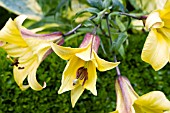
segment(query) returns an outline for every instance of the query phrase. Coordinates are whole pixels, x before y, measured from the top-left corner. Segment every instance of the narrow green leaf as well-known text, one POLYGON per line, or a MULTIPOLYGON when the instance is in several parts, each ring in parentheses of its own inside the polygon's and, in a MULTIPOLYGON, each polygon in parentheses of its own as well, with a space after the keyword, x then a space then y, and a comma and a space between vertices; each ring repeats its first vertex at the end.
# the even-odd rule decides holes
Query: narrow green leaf
POLYGON ((101 39, 100 42, 100 43, 102 50, 105 55, 107 55, 104 45, 101 39))
POLYGON ((120 17, 116 16, 116 22, 121 32, 125 31, 126 29, 126 28, 119 18, 120 17))
POLYGON ((111 0, 104 0, 102 5, 104 9, 105 8, 108 8, 111 4, 111 0))
POLYGON ((121 55, 124 60, 125 58, 125 52, 123 44, 122 44, 119 49, 118 51, 120 55, 121 55))
POLYGON ((70 40, 83 34, 85 34, 85 32, 79 32, 77 33, 76 33, 66 38, 65 41, 66 42, 70 40))
POLYGON ((126 33, 120 33, 117 39, 115 44, 113 45, 116 50, 120 50, 119 49, 123 43, 124 43, 127 38, 128 37, 126 33))
POLYGON ((113 7, 115 10, 119 10, 123 12, 125 11, 125 9, 122 3, 118 0, 112 0, 113 7))
POLYGON ((91 6, 99 9, 100 11, 103 7, 102 6, 102 0, 87 0, 87 1, 91 6))
POLYGON ((57 12, 60 8, 61 10, 61 6, 62 7, 70 2, 70 0, 61 0, 58 5, 56 9, 57 12))
POLYGON ((94 14, 98 15, 97 14, 101 11, 96 8, 91 7, 89 8, 84 9, 79 12, 77 12, 74 18, 74 20, 82 14, 88 12, 94 14))

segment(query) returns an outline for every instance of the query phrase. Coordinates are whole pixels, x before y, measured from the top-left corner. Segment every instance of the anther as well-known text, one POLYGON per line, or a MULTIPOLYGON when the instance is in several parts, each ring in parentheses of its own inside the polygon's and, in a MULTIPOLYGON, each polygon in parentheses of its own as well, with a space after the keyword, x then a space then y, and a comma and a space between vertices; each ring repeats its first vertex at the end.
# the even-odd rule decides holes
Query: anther
POLYGON ((24 67, 18 67, 18 69, 24 69, 24 67))
POLYGON ((76 75, 76 79, 73 80, 73 86, 77 84, 79 80, 83 80, 82 87, 85 83, 87 79, 88 81, 88 75, 87 68, 83 67, 80 67, 77 71, 76 75))
POLYGON ((11 65, 11 66, 15 66, 18 67, 19 61, 18 63, 18 59, 14 59, 14 60, 11 65))

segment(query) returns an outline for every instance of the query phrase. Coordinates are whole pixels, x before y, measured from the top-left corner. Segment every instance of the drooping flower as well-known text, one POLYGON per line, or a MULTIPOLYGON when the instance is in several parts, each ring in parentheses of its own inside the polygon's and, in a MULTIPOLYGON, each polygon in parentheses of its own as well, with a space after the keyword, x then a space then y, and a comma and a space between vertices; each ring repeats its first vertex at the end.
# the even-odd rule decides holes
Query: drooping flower
POLYGON ((108 62, 98 57, 97 53, 100 42, 100 40, 98 36, 94 36, 93 34, 89 33, 87 33, 83 41, 80 46, 80 48, 76 48, 64 47, 54 44, 52 44, 52 48, 56 54, 65 60, 69 60, 64 70, 62 77, 62 81, 61 86, 58 92, 60 94, 66 91, 72 90, 71 91, 71 98, 72 106, 74 107, 76 102, 83 92, 86 89, 91 91, 93 95, 97 95, 96 84, 97 75, 96 72, 96 68, 100 71, 105 71, 111 69, 115 67, 120 63, 118 62, 114 63, 110 62, 108 62))
POLYGON ((163 9, 156 10, 149 14, 146 20, 145 27, 150 30, 149 34, 147 38, 143 48, 141 58, 142 56, 142 60, 152 65, 152 66, 156 71, 162 68, 166 65, 169 60, 170 62, 170 0, 167 0, 167 1, 163 9))
POLYGON ((126 77, 120 76, 119 76, 116 81, 115 85, 117 98, 117 104, 116 111, 112 112, 113 113, 170 113, 170 102, 161 91, 153 91, 148 93, 141 96, 138 96, 138 95, 134 90, 129 81, 126 77))
POLYGON ((50 43, 55 42, 59 44, 63 41, 62 38, 62 34, 59 32, 57 32, 49 34, 37 34, 23 27, 22 24, 26 18, 26 16, 22 15, 21 15, 14 19, 14 21, 10 18, 7 22, 5 26, 1 29, 0 34, 0 40, 2 43, 1 47, 7 52, 8 56, 8 58, 12 60, 14 68, 13 67, 14 78, 19 87, 23 90, 28 89, 26 88, 30 87, 35 90, 40 90, 44 88, 45 86, 45 82, 43 87, 37 82, 36 77, 36 71, 40 64, 45 58, 52 50, 50 44, 50 43), (23 81, 27 78, 28 78, 28 85, 23 85, 23 81))

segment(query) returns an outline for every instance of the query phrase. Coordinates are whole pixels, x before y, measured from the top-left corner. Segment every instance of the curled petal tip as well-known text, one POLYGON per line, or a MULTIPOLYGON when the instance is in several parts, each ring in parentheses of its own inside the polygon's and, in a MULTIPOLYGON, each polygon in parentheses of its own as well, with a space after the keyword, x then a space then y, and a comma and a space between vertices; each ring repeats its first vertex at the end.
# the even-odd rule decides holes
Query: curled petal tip
POLYGON ((27 90, 29 87, 29 85, 20 85, 19 88, 23 91, 27 90))
POLYGON ((43 88, 46 88, 47 84, 46 86, 46 82, 44 82, 43 88))

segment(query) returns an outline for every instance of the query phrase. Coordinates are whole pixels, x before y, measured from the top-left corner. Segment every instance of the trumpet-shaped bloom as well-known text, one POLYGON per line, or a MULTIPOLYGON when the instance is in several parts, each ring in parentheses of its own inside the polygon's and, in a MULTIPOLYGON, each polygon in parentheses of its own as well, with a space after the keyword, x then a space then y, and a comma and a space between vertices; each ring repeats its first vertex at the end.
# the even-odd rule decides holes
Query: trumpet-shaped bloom
POLYGON ((97 75, 96 72, 96 68, 100 71, 105 71, 113 68, 117 66, 120 63, 116 62, 117 63, 108 62, 98 57, 97 53, 96 53, 98 49, 100 41, 98 36, 94 36, 93 34, 87 33, 81 45, 80 44, 80 48, 77 48, 63 47, 56 44, 52 44, 52 48, 56 54, 65 60, 69 60, 64 70, 62 77, 62 81, 61 86, 58 92, 60 94, 66 91, 72 90, 71 91, 71 98, 72 106, 74 107, 78 99, 81 95, 83 93, 84 89, 90 90, 92 93, 92 94, 97 95, 96 84, 97 75))
POLYGON ((120 76, 116 81, 115 85, 117 98, 117 104, 116 111, 112 112, 113 113, 170 113, 170 102, 165 96, 162 92, 158 91, 153 91, 148 93, 141 96, 138 96, 138 95, 134 90, 131 85, 128 79, 122 76, 120 76))
POLYGON ((150 31, 143 48, 141 58, 142 56, 142 60, 152 65, 152 66, 155 70, 159 70, 160 69, 166 65, 169 60, 170 62, 170 0, 167 0, 167 1, 163 9, 154 11, 147 17, 145 25, 147 29, 151 30, 150 31))
POLYGON ((22 26, 23 21, 27 18, 23 15, 16 17, 14 21, 11 19, 8 20, 5 26, 1 29, 0 34, 1 47, 7 52, 8 56, 8 58, 12 60, 14 66, 13 70, 14 76, 14 78, 19 87, 23 90, 28 89, 26 88, 30 87, 35 90, 40 90, 45 87, 45 83, 44 86, 42 86, 37 82, 36 77, 36 71, 40 64, 47 55, 52 51, 51 48, 50 43, 54 42, 61 41, 62 34, 59 32, 48 34, 36 34, 33 32, 27 29, 22 26), (28 85, 23 85, 23 81, 28 77, 28 85))

